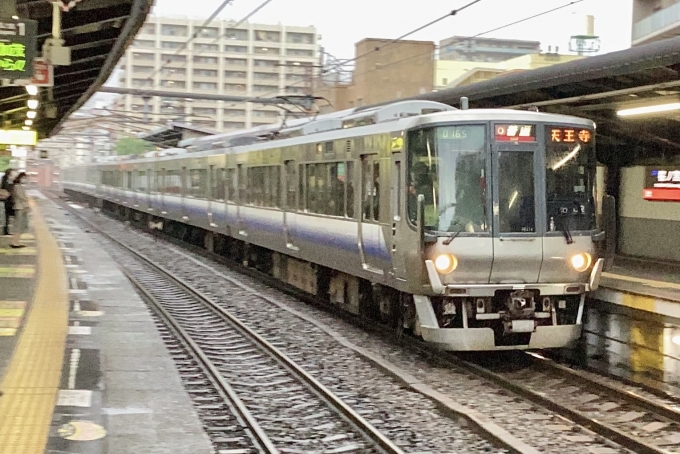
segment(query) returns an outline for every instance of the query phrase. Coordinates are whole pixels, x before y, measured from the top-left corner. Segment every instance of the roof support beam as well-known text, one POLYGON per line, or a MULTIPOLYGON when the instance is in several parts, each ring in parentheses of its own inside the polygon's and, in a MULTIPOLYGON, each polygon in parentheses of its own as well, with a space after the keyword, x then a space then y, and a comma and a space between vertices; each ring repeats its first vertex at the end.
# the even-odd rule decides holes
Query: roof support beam
POLYGON ((171 98, 194 99, 233 102, 250 102, 264 104, 282 104, 282 100, 278 98, 263 98, 240 96, 234 96, 211 94, 188 93, 184 93, 172 91, 152 90, 132 88, 112 87, 102 87, 97 91, 108 93, 136 95, 137 96, 147 96, 154 97, 154 96, 171 98))

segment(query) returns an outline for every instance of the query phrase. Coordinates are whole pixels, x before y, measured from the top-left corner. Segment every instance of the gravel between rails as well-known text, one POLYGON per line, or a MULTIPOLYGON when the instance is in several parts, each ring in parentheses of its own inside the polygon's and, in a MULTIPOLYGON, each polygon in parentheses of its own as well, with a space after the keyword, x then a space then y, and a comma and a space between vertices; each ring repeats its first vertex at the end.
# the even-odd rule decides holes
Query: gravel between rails
POLYGON ((113 235, 149 255, 194 285, 212 293, 227 308, 266 336, 275 336, 282 341, 281 349, 288 354, 298 352, 302 365, 319 369, 318 379, 349 402, 365 402, 362 407, 374 407, 373 414, 366 418, 391 438, 415 449, 404 449, 413 452, 491 452, 495 449, 475 434, 438 413, 430 400, 409 390, 424 387, 433 390, 456 404, 478 413, 538 452, 566 454, 590 452, 601 454, 630 452, 625 449, 524 400, 461 369, 424 358, 421 353, 379 338, 251 278, 237 273, 218 263, 207 263, 206 259, 140 232, 123 228, 119 222, 83 210, 82 214, 113 235), (418 383, 406 389, 403 383, 387 378, 362 356, 347 349, 349 342, 373 357, 396 366, 409 374, 418 383), (243 294, 257 295, 265 299, 261 304, 239 304, 234 297, 243 294), (202 264, 225 275, 219 276, 204 269, 197 273, 202 264), (282 307, 290 308, 309 320, 287 311, 281 311, 282 307))

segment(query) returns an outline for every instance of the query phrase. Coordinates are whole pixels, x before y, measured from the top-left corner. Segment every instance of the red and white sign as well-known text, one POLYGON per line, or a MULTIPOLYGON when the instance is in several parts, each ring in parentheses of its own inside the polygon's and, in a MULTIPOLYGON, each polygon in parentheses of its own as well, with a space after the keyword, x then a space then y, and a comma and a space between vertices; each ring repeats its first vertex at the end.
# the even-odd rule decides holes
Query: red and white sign
POLYGON ((34 61, 34 75, 31 80, 31 84, 37 86, 54 86, 54 75, 53 66, 43 59, 37 58, 34 61))
POLYGON ((643 189, 643 199, 650 201, 673 201, 680 202, 680 189, 666 188, 657 188, 653 189, 643 189))

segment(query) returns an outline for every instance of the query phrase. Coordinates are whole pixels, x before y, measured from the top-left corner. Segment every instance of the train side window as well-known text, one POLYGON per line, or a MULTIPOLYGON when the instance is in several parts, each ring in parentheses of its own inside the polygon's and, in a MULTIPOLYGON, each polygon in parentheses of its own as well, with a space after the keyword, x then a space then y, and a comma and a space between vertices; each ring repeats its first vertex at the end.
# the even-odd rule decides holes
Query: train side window
POLYGON ((354 218, 354 202, 355 204, 354 195, 354 173, 353 175, 354 163, 349 161, 346 168, 346 197, 345 195, 346 203, 346 216, 349 218, 354 218))
POLYGON ((148 190, 150 194, 151 193, 155 192, 155 182, 156 184, 154 172, 152 169, 148 169, 146 173, 147 173, 148 190))
POLYGON ((241 164, 239 164, 238 167, 239 170, 238 175, 239 200, 239 204, 244 205, 248 203, 248 169, 241 164))
POLYGON ((165 178, 165 192, 169 194, 173 194, 180 195, 182 191, 181 175, 179 170, 167 170, 165 178))
POLYGON ((271 179, 272 168, 268 166, 266 167, 262 167, 261 169, 263 177, 262 205, 262 206, 271 207, 272 205, 272 195, 273 197, 272 188, 272 177, 271 179))
POLYGON ((317 191, 316 184, 316 171, 315 164, 308 164, 306 167, 307 188, 306 195, 306 211, 312 213, 316 212, 317 191))
POLYGON ((188 181, 186 194, 193 197, 198 198, 205 199, 207 192, 207 171, 204 169, 191 169, 189 173, 189 177, 188 181))
POLYGON ((131 171, 127 171, 129 172, 126 172, 126 183, 125 187, 128 189, 133 189, 133 175, 131 171))
POLYGON ((226 177, 225 190, 226 188, 225 196, 226 200, 230 202, 235 202, 237 191, 238 190, 236 174, 236 169, 232 168, 226 170, 226 177))
POLYGON ((301 164, 298 168, 299 172, 298 180, 299 190, 299 197, 298 201, 297 210, 302 212, 305 211, 307 197, 307 193, 306 182, 307 182, 306 175, 306 166, 301 164))
POLYGON ((380 163, 374 160, 373 175, 373 215, 372 219, 377 222, 380 218, 380 182, 379 184, 380 176, 380 163))
POLYGON ((272 197, 271 199, 272 207, 281 207, 280 194, 280 189, 281 181, 280 175, 281 169, 279 165, 271 166, 270 181, 272 197))
POLYGON ((329 214, 336 216, 343 217, 345 214, 345 193, 346 171, 346 163, 342 162, 330 164, 329 171, 330 169, 330 176, 329 180, 330 184, 330 193, 331 209, 329 214))
POLYGON ((226 192, 228 187, 227 184, 227 174, 226 169, 222 168, 216 170, 218 181, 216 195, 216 199, 220 201, 226 201, 226 192))

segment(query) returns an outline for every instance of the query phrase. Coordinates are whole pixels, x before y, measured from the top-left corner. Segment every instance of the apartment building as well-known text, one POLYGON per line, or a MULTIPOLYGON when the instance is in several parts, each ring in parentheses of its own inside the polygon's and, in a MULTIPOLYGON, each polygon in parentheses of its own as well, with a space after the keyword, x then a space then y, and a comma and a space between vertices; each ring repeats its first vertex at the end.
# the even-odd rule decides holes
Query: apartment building
MULTIPOLYGON (((199 27, 203 21, 150 16, 121 61, 120 87, 145 88, 183 93, 203 93, 253 97, 270 97, 285 94, 303 94, 311 92, 313 68, 319 61, 318 35, 315 27, 303 27, 244 23, 237 26, 230 21, 214 22, 206 28, 199 27), (186 40, 195 34, 193 41, 185 46, 186 40)), ((147 106, 141 97, 125 94, 116 103, 118 109, 137 112, 147 112, 149 120, 158 124, 173 120, 222 131, 232 130, 273 123, 279 120, 282 111, 275 107, 252 103, 197 100, 181 98, 151 98, 147 106)))
POLYGON ((671 38, 680 35, 680 0, 633 0, 633 9, 632 42, 633 46, 644 44, 655 41, 671 38))

